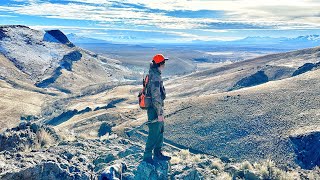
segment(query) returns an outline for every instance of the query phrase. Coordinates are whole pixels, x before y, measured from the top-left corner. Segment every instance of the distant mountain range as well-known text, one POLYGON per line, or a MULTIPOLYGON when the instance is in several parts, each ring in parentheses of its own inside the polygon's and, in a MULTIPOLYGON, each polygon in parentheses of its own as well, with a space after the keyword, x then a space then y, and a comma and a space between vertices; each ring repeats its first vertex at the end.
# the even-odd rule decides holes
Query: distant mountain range
POLYGON ((234 43, 247 44, 283 44, 300 43, 304 43, 315 44, 313 43, 319 44, 320 42, 320 35, 308 35, 306 36, 299 36, 295 38, 290 38, 282 37, 278 38, 266 37, 254 36, 256 37, 248 37, 240 40, 234 41, 230 41, 234 43))
POLYGON ((99 39, 91 38, 77 35, 73 33, 69 34, 67 34, 68 39, 72 42, 76 44, 89 43, 111 43, 111 42, 99 39))
POLYGON ((291 49, 295 49, 308 48, 318 46, 320 46, 320 35, 307 35, 305 36, 299 36, 295 38, 279 37, 278 38, 268 37, 259 36, 247 37, 243 39, 231 41, 195 41, 192 43, 199 44, 207 44, 212 45, 227 46, 234 47, 232 46, 252 47, 263 48, 267 48, 272 46, 272 48, 291 49))
MULTIPOLYGON (((232 47, 235 46, 254 47, 263 48, 267 48, 272 45, 273 48, 296 49, 314 47, 320 45, 320 35, 307 35, 305 36, 299 36, 294 38, 280 37, 275 38, 266 36, 250 36, 239 40, 229 41, 206 41, 196 40, 191 42, 191 44, 199 45, 209 45, 228 46, 232 47)), ((67 35, 68 39, 72 42, 76 44, 88 44, 103 43, 112 44, 112 42, 100 39, 86 37, 77 35, 72 33, 67 35)), ((190 43, 185 43, 188 44, 190 43)))

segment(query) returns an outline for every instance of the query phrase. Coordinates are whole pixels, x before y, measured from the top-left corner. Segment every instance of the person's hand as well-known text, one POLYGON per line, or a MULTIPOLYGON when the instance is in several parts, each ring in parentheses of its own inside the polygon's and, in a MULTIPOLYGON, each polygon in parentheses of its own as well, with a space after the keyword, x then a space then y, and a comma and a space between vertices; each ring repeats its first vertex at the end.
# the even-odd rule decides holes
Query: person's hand
POLYGON ((164 116, 160 115, 162 116, 158 116, 158 120, 159 122, 163 122, 164 120, 164 116))

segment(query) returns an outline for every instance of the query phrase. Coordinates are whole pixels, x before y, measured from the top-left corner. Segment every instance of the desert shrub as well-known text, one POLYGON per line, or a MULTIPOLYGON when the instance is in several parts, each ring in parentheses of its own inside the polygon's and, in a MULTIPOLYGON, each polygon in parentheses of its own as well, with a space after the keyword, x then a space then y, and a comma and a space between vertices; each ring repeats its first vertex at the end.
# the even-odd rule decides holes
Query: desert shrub
MULTIPOLYGON (((300 175, 297 171, 294 171, 290 172, 284 172, 282 179, 285 180, 299 180, 300 179, 300 175)), ((316 179, 320 179, 320 177, 318 178, 314 178, 316 179)))
POLYGON ((320 169, 317 165, 314 169, 309 172, 308 173, 307 175, 308 179, 320 179, 320 169))
POLYGON ((53 137, 45 130, 44 129, 40 129, 36 134, 37 134, 38 142, 41 147, 46 147, 51 145, 55 143, 55 141, 53 137))
POLYGON ((172 165, 173 164, 174 165, 179 164, 181 160, 180 157, 177 156, 173 156, 170 161, 172 165))
POLYGON ((269 179, 280 180, 284 180, 289 178, 289 174, 286 172, 276 167, 275 163, 271 160, 267 160, 258 164, 259 163, 254 164, 254 169, 261 175, 262 179, 269 179))
POLYGON ((197 163, 201 162, 201 155, 197 154, 198 155, 194 155, 189 152, 189 150, 185 149, 187 150, 182 150, 178 152, 173 154, 172 157, 173 158, 169 161, 173 164, 185 163, 183 164, 191 163, 197 163))
POLYGON ((197 155, 191 157, 192 162, 193 162, 197 163, 201 161, 201 155, 197 154, 197 155))
POLYGON ((188 149, 186 150, 181 150, 178 155, 179 155, 182 160, 188 160, 190 156, 190 153, 188 149))
POLYGON ((212 162, 210 166, 210 169, 214 169, 219 171, 223 170, 224 166, 220 159, 216 159, 212 160, 212 162))
POLYGON ((253 170, 253 168, 252 164, 248 161, 243 161, 245 162, 242 162, 240 166, 240 170, 253 170))
POLYGON ((219 174, 216 179, 219 180, 232 180, 232 178, 230 174, 229 173, 224 172, 220 174, 219 174))

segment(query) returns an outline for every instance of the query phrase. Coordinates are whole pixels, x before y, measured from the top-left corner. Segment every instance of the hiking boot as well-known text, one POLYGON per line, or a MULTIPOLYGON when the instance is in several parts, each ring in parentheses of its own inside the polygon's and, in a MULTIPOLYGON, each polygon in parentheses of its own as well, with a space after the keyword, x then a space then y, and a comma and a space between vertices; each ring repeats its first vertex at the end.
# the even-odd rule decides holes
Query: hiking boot
POLYGON ((154 154, 154 158, 155 160, 166 161, 170 161, 171 159, 171 157, 170 156, 166 156, 161 153, 163 152, 158 152, 154 154))
POLYGON ((145 162, 150 164, 153 165, 155 164, 155 162, 152 157, 148 157, 150 158, 144 158, 143 161, 145 161, 145 162))

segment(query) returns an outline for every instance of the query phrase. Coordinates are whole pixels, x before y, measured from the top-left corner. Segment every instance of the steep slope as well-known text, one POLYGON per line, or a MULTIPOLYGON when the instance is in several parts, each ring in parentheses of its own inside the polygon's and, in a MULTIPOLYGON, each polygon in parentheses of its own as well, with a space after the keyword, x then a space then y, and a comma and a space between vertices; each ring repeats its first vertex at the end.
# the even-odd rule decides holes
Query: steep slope
MULTIPOLYGON (((38 87, 43 88, 54 88, 66 93, 85 93, 88 88, 102 84, 120 82, 124 81, 131 76, 131 72, 121 65, 120 61, 111 60, 81 49, 74 46, 60 30, 53 30, 44 32, 33 30, 24 26, 1 26, 0 29, 1 34, 0 47, 0 53, 13 63, 17 70, 24 74, 24 77, 38 87)), ((2 71, 1 75, 7 77, 16 78, 16 74, 2 71)))

